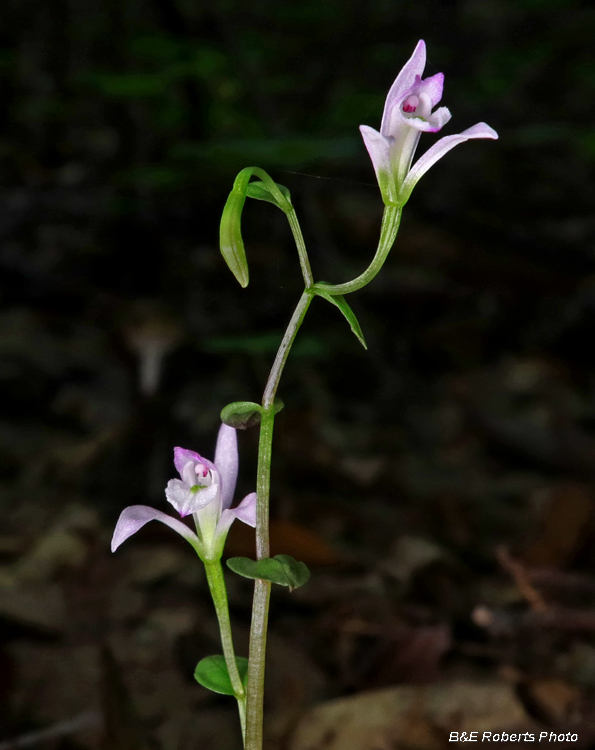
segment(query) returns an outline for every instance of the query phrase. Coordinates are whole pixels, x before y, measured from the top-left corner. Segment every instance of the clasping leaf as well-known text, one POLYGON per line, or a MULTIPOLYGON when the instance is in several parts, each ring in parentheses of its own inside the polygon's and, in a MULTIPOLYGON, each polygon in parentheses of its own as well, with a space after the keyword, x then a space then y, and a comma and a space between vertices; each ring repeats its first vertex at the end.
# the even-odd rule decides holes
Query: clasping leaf
MULTIPOLYGON (((216 693, 233 696, 235 692, 232 686, 225 659, 223 655, 213 655, 202 659, 196 667, 194 674, 196 681, 204 687, 216 693)), ((246 681, 248 666, 248 659, 244 657, 236 657, 236 664, 243 684, 245 685, 246 681)))
POLYGON ((342 295, 332 295, 324 290, 324 282, 318 282, 313 288, 315 293, 339 308, 345 318, 349 324, 353 333, 358 339, 364 348, 367 349, 367 345, 359 323, 353 311, 350 307, 345 299, 342 295))
MULTIPOLYGON (((223 423, 236 429, 247 429, 260 423, 263 410, 263 407, 256 403, 252 402, 233 402, 222 409, 220 417, 223 423)), ((279 398, 275 398, 274 403, 274 411, 276 415, 284 406, 283 401, 279 398)))
POLYGON ((307 567, 303 562, 299 562, 290 556, 281 554, 271 558, 266 558, 256 561, 243 557, 234 557, 227 560, 227 565, 231 570, 244 577, 264 580, 288 587, 290 591, 303 585, 309 580, 310 573, 307 567))

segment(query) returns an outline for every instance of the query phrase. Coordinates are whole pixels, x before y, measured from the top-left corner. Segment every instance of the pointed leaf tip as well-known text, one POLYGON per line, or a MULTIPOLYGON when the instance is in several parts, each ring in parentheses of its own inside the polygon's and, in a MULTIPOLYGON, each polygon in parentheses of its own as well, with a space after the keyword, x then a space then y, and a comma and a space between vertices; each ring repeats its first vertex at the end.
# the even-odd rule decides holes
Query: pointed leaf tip
POLYGON ((315 284, 314 289, 317 295, 321 296, 339 309, 349 324, 352 331, 365 349, 368 348, 360 325, 355 314, 345 299, 342 295, 332 295, 325 291, 323 283, 315 284))

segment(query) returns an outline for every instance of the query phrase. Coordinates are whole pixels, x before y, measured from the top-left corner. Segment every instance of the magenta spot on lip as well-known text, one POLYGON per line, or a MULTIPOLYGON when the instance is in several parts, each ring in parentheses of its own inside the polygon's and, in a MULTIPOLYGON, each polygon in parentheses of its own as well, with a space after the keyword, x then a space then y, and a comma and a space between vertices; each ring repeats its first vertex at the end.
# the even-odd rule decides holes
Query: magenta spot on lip
POLYGON ((411 95, 407 97, 403 103, 403 111, 406 113, 411 113, 415 112, 419 104, 419 99, 416 95, 411 95))
POLYGON ((197 464, 195 467, 195 471, 198 476, 206 477, 208 474, 208 468, 203 464, 197 464))

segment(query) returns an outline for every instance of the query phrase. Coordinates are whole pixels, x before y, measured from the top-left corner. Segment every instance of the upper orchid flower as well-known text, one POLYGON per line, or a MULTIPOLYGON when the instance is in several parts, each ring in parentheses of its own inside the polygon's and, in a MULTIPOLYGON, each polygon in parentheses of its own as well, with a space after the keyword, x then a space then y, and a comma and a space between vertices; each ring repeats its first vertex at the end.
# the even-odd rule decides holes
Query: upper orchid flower
POLYGON ((111 547, 113 552, 128 538, 151 520, 157 520, 171 527, 189 541, 203 560, 220 559, 228 531, 233 521, 237 518, 254 527, 256 523, 256 493, 248 494, 234 510, 230 508, 237 480, 238 466, 237 434, 234 428, 222 424, 218 435, 214 463, 192 451, 178 447, 174 448, 174 464, 182 479, 170 479, 165 490, 166 497, 182 517, 193 514, 197 533, 175 518, 148 506, 138 505, 127 507, 121 514, 115 529, 111 547))
POLYGON ((485 123, 481 122, 458 134, 444 137, 436 143, 412 166, 413 157, 422 132, 438 132, 451 118, 450 111, 444 106, 432 111, 442 98, 444 76, 442 72, 425 79, 421 78, 426 62, 426 49, 424 41, 420 39, 411 57, 400 72, 392 86, 386 99, 380 132, 364 125, 360 126, 364 142, 372 160, 384 202, 388 205, 405 205, 416 183, 435 162, 456 145, 470 139, 481 138, 498 139, 497 133, 485 123))

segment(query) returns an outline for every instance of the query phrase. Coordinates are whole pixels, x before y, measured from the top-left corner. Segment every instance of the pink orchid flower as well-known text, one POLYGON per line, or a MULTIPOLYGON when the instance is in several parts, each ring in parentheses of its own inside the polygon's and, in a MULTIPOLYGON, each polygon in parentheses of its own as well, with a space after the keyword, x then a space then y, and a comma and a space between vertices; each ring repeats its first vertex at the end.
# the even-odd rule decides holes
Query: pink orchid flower
POLYGON ((127 507, 121 514, 114 532, 111 547, 113 552, 127 539, 152 519, 160 521, 179 533, 192 545, 203 560, 215 560, 220 558, 230 525, 237 518, 251 526, 256 526, 256 493, 248 494, 235 509, 231 508, 238 472, 238 451, 236 430, 222 423, 218 436, 214 463, 192 451, 178 447, 174 448, 174 464, 181 478, 169 480, 165 491, 166 497, 182 517, 192 514, 196 525, 196 533, 181 521, 149 506, 137 505, 127 507))
POLYGON ((426 62, 426 49, 424 41, 420 39, 411 57, 400 72, 392 86, 386 99, 380 132, 364 125, 359 127, 374 167, 384 202, 388 205, 404 205, 418 181, 430 167, 455 146, 470 139, 483 138, 498 139, 497 133, 485 123, 481 122, 458 134, 444 137, 436 143, 412 166, 413 157, 422 132, 438 132, 451 118, 450 112, 445 106, 432 111, 442 98, 444 74, 440 73, 425 79, 421 78, 426 62))

